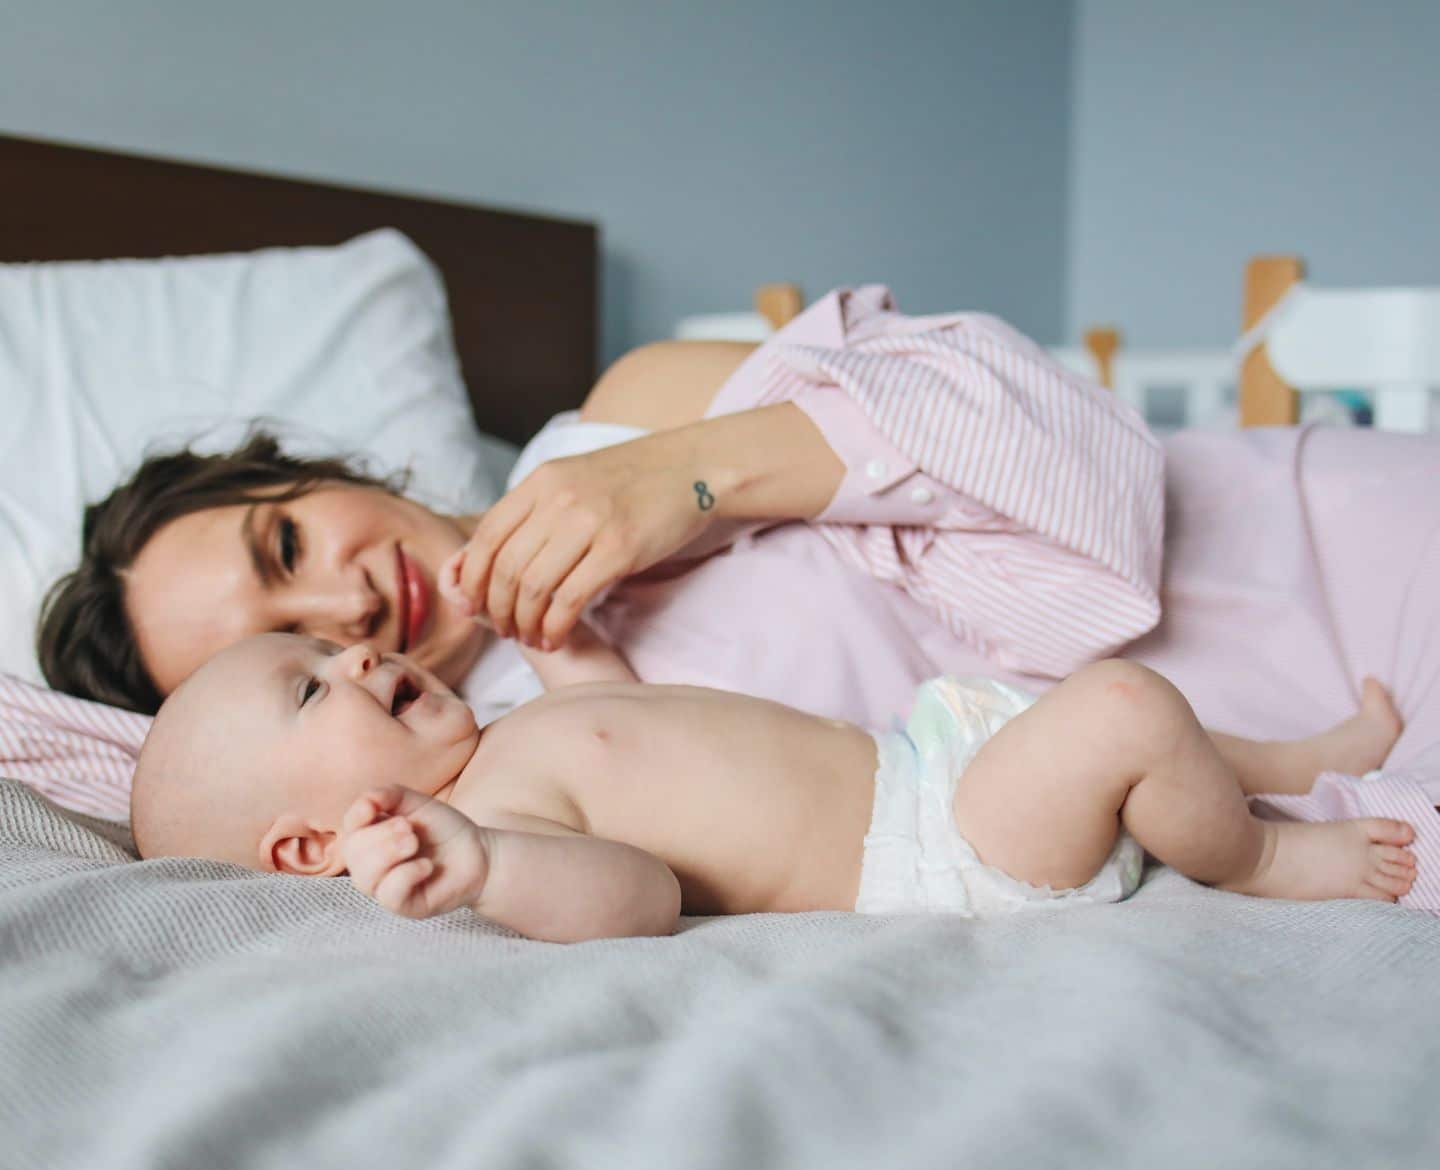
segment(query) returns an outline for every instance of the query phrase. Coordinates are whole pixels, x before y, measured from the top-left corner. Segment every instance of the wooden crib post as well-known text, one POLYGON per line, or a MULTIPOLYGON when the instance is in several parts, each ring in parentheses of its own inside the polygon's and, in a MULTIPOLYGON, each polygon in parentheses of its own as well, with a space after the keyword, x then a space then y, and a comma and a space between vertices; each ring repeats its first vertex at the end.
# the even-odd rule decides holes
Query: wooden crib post
POLYGON ((1121 342, 1121 334, 1115 327, 1103 326, 1087 330, 1083 336, 1083 343, 1096 362, 1099 383, 1109 389, 1115 389, 1113 360, 1121 342))
POLYGON ((778 330, 800 313, 804 306, 802 292, 798 285, 791 283, 770 283, 758 287, 754 294, 754 306, 756 311, 767 319, 772 327, 778 330))
MULTIPOLYGON (((1270 363, 1265 347, 1262 343, 1252 349, 1242 364, 1238 388, 1241 426, 1278 425, 1295 425, 1299 418, 1299 397, 1297 391, 1280 378, 1270 363)), ((1243 330, 1250 330, 1292 285, 1304 278, 1304 264, 1298 256, 1254 256, 1247 265, 1245 275, 1243 330)))

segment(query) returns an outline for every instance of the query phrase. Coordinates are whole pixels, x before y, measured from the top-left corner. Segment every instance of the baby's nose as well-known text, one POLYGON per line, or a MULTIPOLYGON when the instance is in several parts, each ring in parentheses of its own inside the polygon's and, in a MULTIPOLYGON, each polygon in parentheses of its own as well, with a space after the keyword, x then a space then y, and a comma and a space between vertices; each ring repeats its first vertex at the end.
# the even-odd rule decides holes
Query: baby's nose
POLYGON ((381 654, 368 644, 362 641, 349 647, 336 657, 336 663, 344 672, 352 677, 363 678, 376 668, 381 661, 381 654))

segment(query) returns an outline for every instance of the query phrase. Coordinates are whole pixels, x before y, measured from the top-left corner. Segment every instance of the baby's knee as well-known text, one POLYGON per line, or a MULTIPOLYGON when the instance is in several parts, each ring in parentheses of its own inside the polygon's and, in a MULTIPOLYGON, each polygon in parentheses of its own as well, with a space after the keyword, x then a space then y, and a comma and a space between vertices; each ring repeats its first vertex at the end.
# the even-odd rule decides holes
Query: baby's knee
POLYGON ((1139 663, 1121 659, 1108 659, 1086 666, 1069 678, 1082 692, 1084 700, 1092 709, 1092 716, 1117 742, 1143 751, 1172 747, 1194 721, 1193 714, 1183 696, 1164 676, 1139 663))

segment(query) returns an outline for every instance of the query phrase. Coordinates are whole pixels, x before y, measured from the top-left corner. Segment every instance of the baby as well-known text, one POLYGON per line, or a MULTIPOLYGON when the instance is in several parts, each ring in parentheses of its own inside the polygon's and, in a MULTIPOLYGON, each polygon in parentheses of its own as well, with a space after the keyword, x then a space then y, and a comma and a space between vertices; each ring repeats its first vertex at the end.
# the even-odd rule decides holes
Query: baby
POLYGON ((1138 886, 1142 850, 1198 881, 1248 895, 1302 899, 1367 898, 1392 901, 1409 891, 1416 871, 1408 823, 1376 818, 1318 824, 1261 821, 1249 813, 1247 794, 1307 791, 1321 769, 1359 774, 1380 764, 1401 728, 1384 688, 1366 679, 1360 712, 1330 731, 1303 741, 1263 743, 1205 732, 1179 691, 1150 669, 1119 659, 1084 667, 1039 699, 985 679, 939 679, 921 686, 906 729, 877 734, 755 698, 700 688, 604 680, 556 688, 482 729, 467 706, 431 674, 402 657, 285 634, 265 634, 230 647, 197 672, 164 704, 141 754, 132 797, 132 826, 142 856, 201 855, 269 871, 318 876, 344 875, 395 913, 422 917, 465 907, 530 937, 557 941, 670 933, 678 915, 822 910, 945 911, 986 917, 1020 908, 1122 900, 1138 886))

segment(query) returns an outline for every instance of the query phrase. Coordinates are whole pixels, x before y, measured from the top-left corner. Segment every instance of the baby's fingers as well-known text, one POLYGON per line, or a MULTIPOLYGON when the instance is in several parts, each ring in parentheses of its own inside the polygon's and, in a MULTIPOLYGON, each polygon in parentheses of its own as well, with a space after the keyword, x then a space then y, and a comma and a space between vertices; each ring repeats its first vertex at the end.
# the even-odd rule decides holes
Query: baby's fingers
POLYGON ((347 810, 342 819, 341 829, 343 834, 353 834, 376 822, 381 816, 380 808, 370 794, 356 799, 347 810))
POLYGON ((412 826, 405 818, 393 818, 361 830, 346 840, 343 847, 343 855, 353 883, 359 890, 373 895, 389 872, 399 864, 415 856, 419 849, 419 840, 412 826))
POLYGON ((421 885, 434 873, 434 862, 428 858, 417 857, 396 866, 383 876, 373 896, 380 905, 394 913, 409 917, 425 917, 432 913, 421 885))
POLYGON ((457 551, 441 565, 436 578, 437 590, 444 599, 461 610, 470 610, 470 604, 461 589, 460 582, 468 546, 457 551))
POLYGON ((382 816, 398 816, 413 815, 432 803, 432 797, 402 785, 388 785, 380 788, 373 789, 357 800, 357 805, 362 801, 369 801, 382 816))

